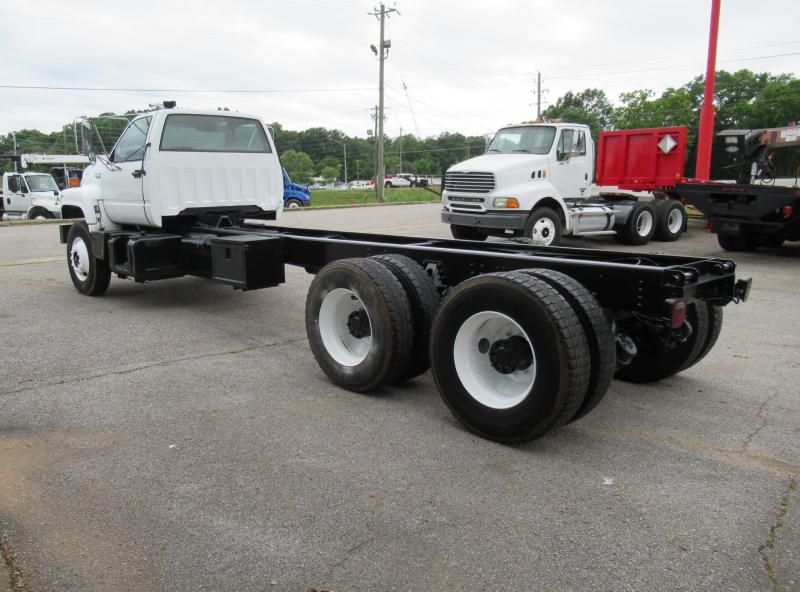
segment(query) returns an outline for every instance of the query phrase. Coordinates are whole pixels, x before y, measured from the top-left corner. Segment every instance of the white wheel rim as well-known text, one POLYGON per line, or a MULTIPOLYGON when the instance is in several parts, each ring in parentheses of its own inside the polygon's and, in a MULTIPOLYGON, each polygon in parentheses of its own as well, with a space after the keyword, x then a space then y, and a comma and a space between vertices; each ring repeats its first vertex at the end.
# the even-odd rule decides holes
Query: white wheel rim
POLYGON ((667 225, 669 230, 672 234, 678 233, 681 229, 683 224, 683 215, 680 208, 674 208, 669 214, 667 221, 667 225))
POLYGON ((298 202, 294 201, 290 201, 288 205, 289 208, 299 208, 300 206, 300 204, 298 202))
POLYGON ((70 251, 69 263, 76 276, 82 281, 86 281, 89 275, 90 265, 89 252, 85 242, 82 238, 78 237, 73 242, 70 251))
POLYGON ((555 238, 556 232, 555 224, 548 218, 542 218, 537 220, 533 225, 530 238, 532 243, 545 246, 549 246, 555 238))
POLYGON ((636 224, 637 232, 639 236, 647 236, 653 228, 653 217, 650 211, 645 210, 640 212, 636 220, 636 224))
POLYGON ((353 367, 364 361, 370 351, 372 343, 372 330, 371 321, 363 303, 356 293, 350 290, 342 288, 336 288, 328 293, 323 299, 319 315, 319 328, 322 342, 330 356, 338 363, 344 366, 353 367), (361 337, 354 335, 347 324, 352 314, 362 310, 366 317, 369 329, 369 334, 361 337))
POLYGON ((34 220, 44 220, 47 218, 43 215, 39 214, 34 217, 34 220))
POLYGON ((508 409, 521 403, 529 394, 534 384, 536 376, 536 359, 530 339, 521 327, 511 318, 501 313, 493 311, 483 311, 473 315, 462 324, 457 333, 454 343, 454 357, 455 369, 462 384, 472 398, 482 405, 495 409, 508 409), (519 336, 525 339, 530 350, 531 362, 526 368, 507 373, 500 372, 492 363, 491 349, 481 352, 481 341, 485 350, 487 341, 491 345, 505 340, 513 336, 519 336))

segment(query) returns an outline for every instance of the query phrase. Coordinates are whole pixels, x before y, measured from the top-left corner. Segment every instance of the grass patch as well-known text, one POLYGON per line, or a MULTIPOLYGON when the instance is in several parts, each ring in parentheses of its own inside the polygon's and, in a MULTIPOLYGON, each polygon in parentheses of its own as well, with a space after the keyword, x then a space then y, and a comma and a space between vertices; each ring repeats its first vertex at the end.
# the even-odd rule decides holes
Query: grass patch
MULTIPOLYGON (((374 189, 365 189, 329 190, 312 190, 311 199, 311 207, 318 206, 353 205, 377 203, 374 189)), ((434 201, 440 199, 439 195, 430 191, 420 188, 388 188, 384 190, 386 203, 392 203, 426 201, 434 201)))

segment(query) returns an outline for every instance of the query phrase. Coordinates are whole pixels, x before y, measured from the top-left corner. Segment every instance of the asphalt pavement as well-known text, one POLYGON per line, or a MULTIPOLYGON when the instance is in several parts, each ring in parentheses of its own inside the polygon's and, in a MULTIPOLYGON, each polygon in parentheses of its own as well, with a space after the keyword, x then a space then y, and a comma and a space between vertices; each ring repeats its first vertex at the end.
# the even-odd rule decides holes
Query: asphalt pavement
MULTIPOLYGON (((601 405, 587 417, 531 444, 510 447, 480 439, 462 428, 441 402, 429 373, 410 383, 361 396, 331 385, 309 351, 303 320, 304 298, 312 277, 300 269, 287 268, 287 283, 277 288, 244 293, 194 277, 144 284, 115 279, 104 297, 81 297, 71 285, 56 225, 0 226, 0 534, 6 559, 28 591, 49 591, 480 590, 730 590, 757 591, 800 590, 800 515, 796 479, 800 478, 800 246, 748 254, 724 254, 701 224, 694 223, 681 241, 628 249, 729 257, 739 262, 739 276, 755 278, 749 303, 727 306, 720 342, 699 365, 655 385, 636 385, 615 381, 601 405)), ((291 212, 283 218, 284 225, 437 237, 449 236, 434 204, 291 212)), ((608 238, 567 243, 592 248, 621 248, 608 238)), ((5 583, 0 559, 0 591, 5 583)))

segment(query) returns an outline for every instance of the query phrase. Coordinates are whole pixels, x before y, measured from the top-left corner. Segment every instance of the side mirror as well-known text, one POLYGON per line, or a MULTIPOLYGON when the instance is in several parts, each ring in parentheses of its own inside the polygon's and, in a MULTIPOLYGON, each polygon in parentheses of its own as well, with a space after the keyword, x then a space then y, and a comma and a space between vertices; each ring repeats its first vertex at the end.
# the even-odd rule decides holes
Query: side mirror
POLYGON ((97 157, 95 153, 94 152, 90 152, 88 156, 89 161, 90 165, 95 165, 97 162, 97 157))

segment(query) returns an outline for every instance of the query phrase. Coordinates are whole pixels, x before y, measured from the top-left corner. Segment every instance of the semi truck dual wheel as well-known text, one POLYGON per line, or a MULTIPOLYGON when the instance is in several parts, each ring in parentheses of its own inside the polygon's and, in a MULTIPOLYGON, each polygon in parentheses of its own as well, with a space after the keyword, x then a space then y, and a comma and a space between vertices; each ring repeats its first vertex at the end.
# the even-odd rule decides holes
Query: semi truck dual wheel
POLYGON ((336 385, 357 392, 365 392, 396 381, 408 370, 414 336, 410 302, 403 285, 387 267, 377 261, 366 259, 344 259, 326 265, 315 277, 308 292, 305 311, 306 329, 311 349, 321 368, 336 385))
POLYGON ((655 226, 655 239, 666 242, 671 242, 677 240, 683 231, 686 223, 686 213, 684 207, 679 201, 669 198, 664 199, 657 199, 655 202, 656 213, 655 226))
MULTIPOLYGON (((636 343, 638 351, 629 364, 620 368, 614 376, 618 379, 636 383, 646 383, 655 382, 672 376, 696 363, 704 355, 703 351, 707 346, 706 353, 714 345, 709 339, 709 308, 705 302, 687 304, 686 319, 692 330, 688 337, 683 341, 678 341, 674 347, 668 347, 645 325, 640 323, 623 331, 632 337, 636 343)), ((718 322, 721 324, 721 315, 718 322)))
POLYGON ((430 367, 430 361, 428 349, 432 322, 441 301, 441 298, 430 277, 422 267, 414 260, 406 256, 395 254, 371 256, 371 259, 379 262, 392 272, 402 285, 410 302, 414 335, 411 351, 411 357, 407 369, 399 378, 399 382, 410 380, 426 372, 430 367))
POLYGON ((103 294, 109 287, 111 276, 111 272, 106 262, 95 258, 92 252, 91 237, 88 228, 82 224, 72 224, 69 231, 67 241, 67 253, 68 267, 71 279, 76 289, 82 294, 92 296, 103 294))
POLYGON ((541 207, 534 210, 529 217, 524 232, 525 238, 533 244, 539 246, 556 246, 561 242, 562 226, 561 220, 558 214, 550 208, 545 207, 541 207))
POLYGON ((479 229, 467 226, 457 225, 451 224, 450 227, 452 236, 456 239, 463 240, 485 241, 487 237, 487 234, 479 229))
POLYGON ((554 288, 541 279, 519 272, 501 272, 477 276, 463 282, 447 295, 434 320, 431 343, 431 363, 434 378, 441 396, 454 415, 469 429, 486 438, 510 443, 530 440, 570 421, 579 411, 584 401, 590 378, 591 359, 587 339, 576 312, 554 288))
POLYGON ((632 207, 628 217, 622 227, 617 229, 616 239, 623 243, 633 245, 643 245, 649 242, 652 238, 656 230, 656 210, 654 206, 647 202, 636 202, 632 207))
POLYGON ((719 306, 711 305, 705 302, 696 302, 696 306, 705 308, 708 318, 708 328, 705 340, 696 357, 681 368, 681 372, 695 365, 703 359, 711 350, 715 345, 721 332, 723 321, 723 308, 719 306))
POLYGON ((577 412, 570 420, 571 422, 583 417, 595 408, 604 397, 612 381, 616 367, 616 350, 610 318, 606 314, 590 291, 579 282, 567 275, 557 271, 540 269, 528 269, 521 272, 543 280, 555 289, 570 305, 576 313, 587 338, 590 358, 590 374, 584 401, 577 412))

